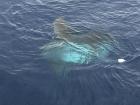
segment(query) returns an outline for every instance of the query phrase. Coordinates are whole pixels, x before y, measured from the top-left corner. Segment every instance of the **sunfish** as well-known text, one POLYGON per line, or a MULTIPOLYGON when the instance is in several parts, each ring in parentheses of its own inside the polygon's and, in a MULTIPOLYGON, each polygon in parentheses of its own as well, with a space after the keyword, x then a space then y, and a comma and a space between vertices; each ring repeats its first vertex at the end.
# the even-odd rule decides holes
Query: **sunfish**
POLYGON ((110 50, 112 50, 112 43, 114 42, 114 38, 107 34, 102 34, 98 32, 95 32, 81 33, 81 31, 79 31, 70 26, 62 17, 60 17, 53 22, 54 32, 56 36, 52 41, 46 44, 42 47, 40 48, 43 50, 42 54, 48 61, 57 63, 61 63, 80 64, 88 64, 94 62, 98 59, 102 59, 108 55, 110 50))

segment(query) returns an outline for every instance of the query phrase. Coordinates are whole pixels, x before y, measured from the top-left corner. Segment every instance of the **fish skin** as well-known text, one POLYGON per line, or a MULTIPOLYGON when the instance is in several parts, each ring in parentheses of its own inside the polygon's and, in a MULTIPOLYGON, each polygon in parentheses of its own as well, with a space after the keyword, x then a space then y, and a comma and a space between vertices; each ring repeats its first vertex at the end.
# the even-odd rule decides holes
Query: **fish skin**
POLYGON ((103 44, 104 42, 109 43, 113 43, 115 41, 114 38, 107 34, 105 34, 97 32, 93 32, 85 33, 82 35, 77 35, 78 31, 79 32, 81 31, 76 30, 71 27, 70 26, 64 19, 63 17, 60 17, 56 19, 53 23, 54 28, 54 32, 56 35, 56 37, 54 38, 62 39, 66 41, 68 43, 70 42, 78 44, 87 44, 93 47, 94 49, 95 50, 98 44, 103 44))
POLYGON ((110 35, 101 33, 99 32, 84 32, 84 33, 75 29, 68 24, 64 19, 65 18, 61 17, 59 18, 58 18, 53 22, 54 32, 56 35, 52 41, 46 44, 40 48, 42 51, 41 55, 51 64, 51 63, 62 64, 86 64, 93 63, 95 60, 97 63, 98 59, 104 59, 112 49, 113 48, 111 43, 114 43, 114 37, 113 39, 110 35))

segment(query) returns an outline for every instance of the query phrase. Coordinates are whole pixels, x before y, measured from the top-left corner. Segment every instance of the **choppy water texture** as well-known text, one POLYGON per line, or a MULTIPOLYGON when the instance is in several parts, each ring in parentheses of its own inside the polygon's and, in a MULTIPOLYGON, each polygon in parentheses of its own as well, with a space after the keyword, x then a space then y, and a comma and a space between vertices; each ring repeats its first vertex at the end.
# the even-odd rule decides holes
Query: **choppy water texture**
POLYGON ((140 73, 139 69, 140 59, 140 39, 139 35, 140 31, 140 4, 139 0, 76 0, 51 0, 53 1, 45 0, 1 0, 0 3, 0 105, 140 105, 140 73), (48 61, 40 56, 42 52, 40 48, 47 43, 51 42, 56 36, 54 32, 52 24, 54 20, 62 15, 70 24, 70 26, 74 27, 78 30, 82 30, 82 33, 87 33, 91 31, 97 31, 102 33, 106 33, 114 37, 118 43, 115 50, 111 50, 108 56, 100 62, 92 63, 85 65, 76 65, 58 66, 54 68, 48 62, 48 61), (62 75, 58 75, 52 70, 56 68, 66 70, 64 69, 70 68, 69 73, 62 75), (117 63, 117 58, 122 58, 126 59, 126 62, 121 64, 117 63))

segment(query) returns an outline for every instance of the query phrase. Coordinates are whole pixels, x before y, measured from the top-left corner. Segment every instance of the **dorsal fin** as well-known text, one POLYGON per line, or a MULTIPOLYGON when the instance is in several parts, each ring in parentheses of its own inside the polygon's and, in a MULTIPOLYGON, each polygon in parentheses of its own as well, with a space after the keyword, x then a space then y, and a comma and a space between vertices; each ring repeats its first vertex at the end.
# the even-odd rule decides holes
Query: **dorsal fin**
POLYGON ((60 17, 56 19, 53 24, 54 26, 54 32, 57 36, 61 37, 61 35, 64 36, 69 34, 79 32, 73 29, 73 28, 69 26, 67 22, 65 21, 63 17, 60 17))

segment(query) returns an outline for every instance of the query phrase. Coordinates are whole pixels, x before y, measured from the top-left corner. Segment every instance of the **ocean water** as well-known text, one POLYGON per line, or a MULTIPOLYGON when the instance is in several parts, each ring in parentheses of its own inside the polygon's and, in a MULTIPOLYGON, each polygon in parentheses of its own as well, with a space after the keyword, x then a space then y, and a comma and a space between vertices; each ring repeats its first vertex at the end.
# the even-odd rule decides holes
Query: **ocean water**
MULTIPOLYGON (((140 0, 0 0, 0 105, 140 105, 140 35, 140 0), (94 30, 98 30, 102 33, 107 33, 111 35, 115 38, 118 43, 118 50, 113 50, 107 58, 102 60, 108 62, 101 62, 95 63, 88 65, 80 65, 73 67, 71 71, 67 74, 58 75, 51 71, 53 71, 49 64, 40 56, 41 52, 40 47, 44 45, 50 41, 55 37, 52 24, 54 20, 62 15, 72 26, 84 31, 94 30), (117 62, 117 58, 123 58, 127 61, 121 64, 117 62)), ((66 70, 70 66, 65 66, 66 70)))

